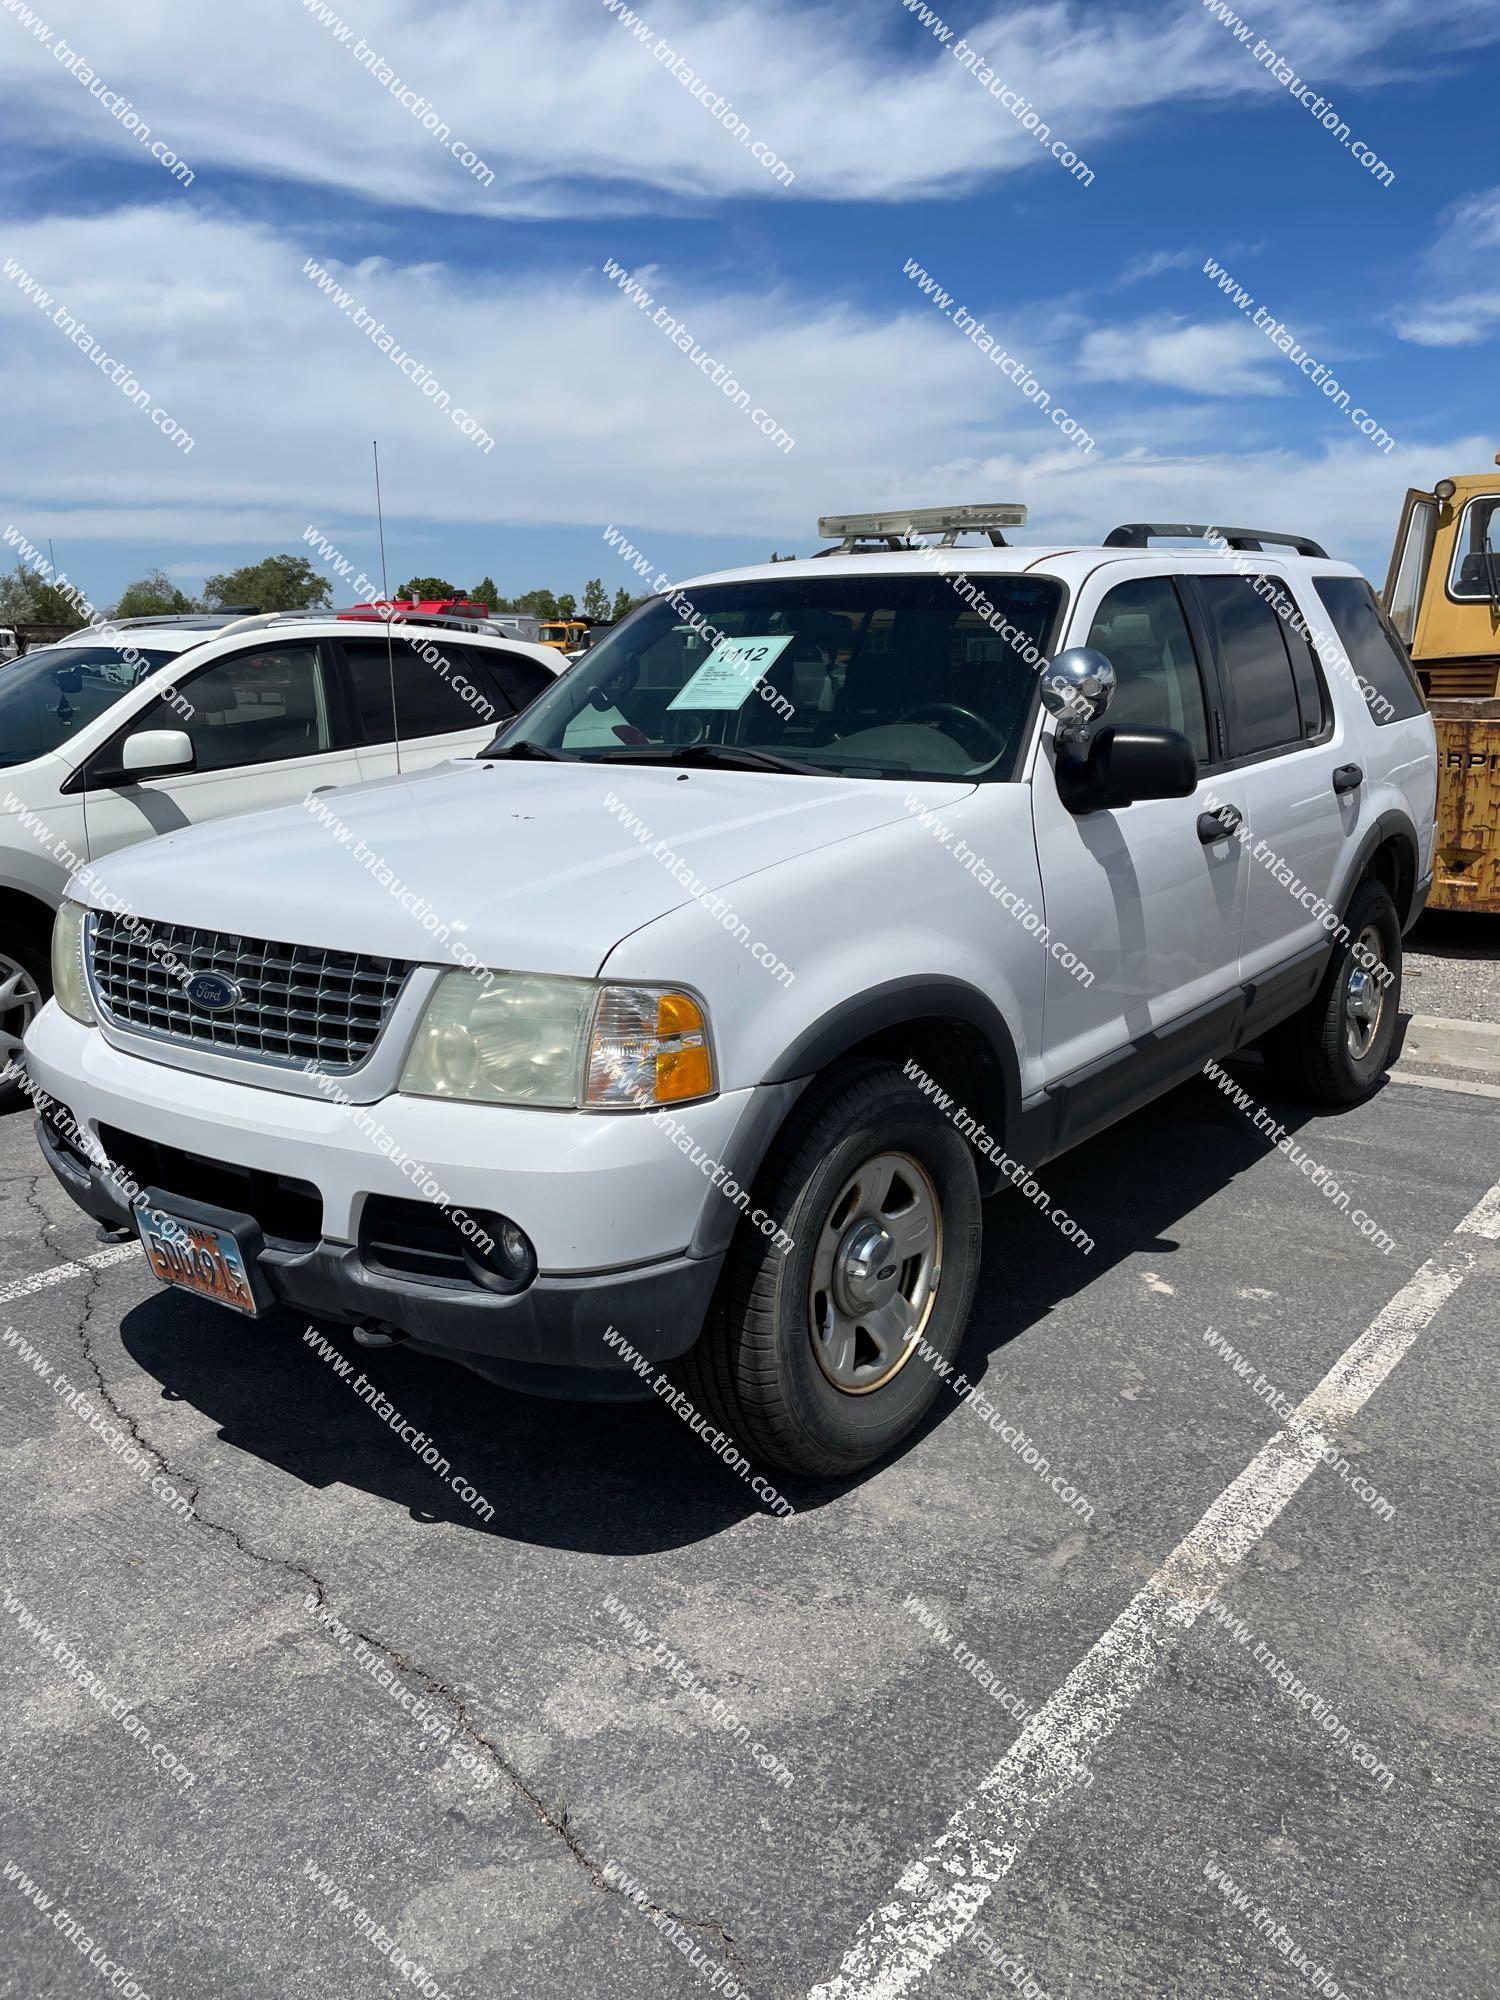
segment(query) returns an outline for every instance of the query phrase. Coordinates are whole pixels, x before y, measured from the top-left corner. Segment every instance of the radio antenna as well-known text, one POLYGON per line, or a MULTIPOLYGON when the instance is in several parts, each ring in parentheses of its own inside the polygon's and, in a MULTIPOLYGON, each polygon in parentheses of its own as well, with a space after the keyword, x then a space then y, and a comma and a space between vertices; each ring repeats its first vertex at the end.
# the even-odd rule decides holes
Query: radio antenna
POLYGON ((378 440, 372 440, 372 446, 381 567, 382 594, 387 641, 388 663, 393 735, 397 775, 401 773, 401 747, 395 683, 391 618, 392 605, 388 587, 378 453, 378 440))

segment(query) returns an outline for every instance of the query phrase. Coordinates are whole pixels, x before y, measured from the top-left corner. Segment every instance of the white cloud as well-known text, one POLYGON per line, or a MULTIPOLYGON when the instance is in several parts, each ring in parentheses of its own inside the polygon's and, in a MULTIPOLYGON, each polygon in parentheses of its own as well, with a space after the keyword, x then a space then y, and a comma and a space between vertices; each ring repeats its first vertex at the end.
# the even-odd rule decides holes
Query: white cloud
MULTIPOLYGON (((198 441, 183 457, 10 282, 0 277, 0 332, 11 368, 0 516, 32 536, 159 543, 180 564, 201 549, 216 570, 225 545, 294 547, 309 521, 331 533, 369 518, 369 438, 380 435, 388 526, 644 522, 655 532, 805 540, 819 513, 897 503, 1016 496, 1032 504, 1035 534, 1092 541, 1117 519, 1258 517, 1323 535, 1333 547, 1380 561, 1406 484, 1429 484, 1434 463, 1466 463, 1478 448, 1465 440, 1378 456, 1329 416, 1321 434, 1336 441, 1305 459, 1246 439, 1243 412, 1212 401, 1175 405, 1083 384, 1063 346, 1005 337, 1099 441, 1088 458, 1061 442, 1045 417, 925 300, 885 318, 776 294, 724 294, 674 270, 638 274, 797 442, 781 454, 597 269, 465 275, 368 259, 340 279, 498 440, 488 457, 469 443, 301 272, 312 244, 218 217, 151 207, 88 218, 48 218, 12 232, 5 247, 119 356, 198 441)), ((1206 367, 1202 350, 1172 347, 1176 387, 1206 367)))
POLYGON ((1091 380, 1159 385, 1190 394, 1219 397, 1250 395, 1273 396, 1289 393, 1284 364, 1262 335, 1239 324, 1204 325, 1169 316, 1155 316, 1129 324, 1097 329, 1084 336, 1079 352, 1080 371, 1091 380))
MULTIPOLYGON (((484 189, 309 10, 286 1, 271 14, 242 0, 136 0, 68 29, 89 64, 199 175, 191 190, 174 189, 163 170, 163 198, 186 204, 210 197, 215 166, 347 190, 378 200, 459 212, 555 215, 727 196, 908 199, 1017 169, 1062 174, 1033 136, 931 38, 915 36, 895 1, 859 10, 806 7, 788 0, 702 11, 681 0, 645 0, 650 25, 797 173, 790 191, 776 182, 597 0, 550 0, 544 9, 512 0, 364 0, 350 7, 359 34, 496 173, 484 189)), ((1166 4, 1106 10, 1058 0, 983 15, 964 34, 1077 151, 1097 145, 1147 108, 1189 99, 1282 94, 1258 64, 1199 9, 1166 4)), ((1256 27, 1324 85, 1370 83, 1370 58, 1414 26, 1431 38, 1481 31, 1469 0, 1348 0, 1310 12, 1285 0, 1266 0, 1256 27)), ((0 111, 8 146, 141 159, 142 148, 12 16, 1 15, 0 111)))
POLYGON ((1500 186, 1461 200, 1444 217, 1439 236, 1424 263, 1427 283, 1419 282, 1414 302, 1393 312, 1390 322, 1400 338, 1424 347, 1474 346, 1488 340, 1500 325, 1500 284, 1474 284, 1475 279, 1493 269, 1500 246, 1500 186))

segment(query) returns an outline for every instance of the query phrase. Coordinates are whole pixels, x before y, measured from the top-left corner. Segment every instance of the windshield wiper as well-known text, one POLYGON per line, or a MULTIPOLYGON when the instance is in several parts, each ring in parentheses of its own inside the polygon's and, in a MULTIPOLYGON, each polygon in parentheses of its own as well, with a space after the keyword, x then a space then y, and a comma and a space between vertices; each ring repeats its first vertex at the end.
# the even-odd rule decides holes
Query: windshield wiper
POLYGON ((766 770, 803 775, 815 774, 807 763, 779 757, 772 753, 746 747, 703 742, 690 745, 669 745, 633 747, 607 751, 594 762, 716 766, 728 769, 766 770))
POLYGON ((489 748, 477 754, 481 762, 509 758, 537 759, 549 761, 578 761, 573 754, 542 745, 530 739, 522 739, 496 748, 489 748))

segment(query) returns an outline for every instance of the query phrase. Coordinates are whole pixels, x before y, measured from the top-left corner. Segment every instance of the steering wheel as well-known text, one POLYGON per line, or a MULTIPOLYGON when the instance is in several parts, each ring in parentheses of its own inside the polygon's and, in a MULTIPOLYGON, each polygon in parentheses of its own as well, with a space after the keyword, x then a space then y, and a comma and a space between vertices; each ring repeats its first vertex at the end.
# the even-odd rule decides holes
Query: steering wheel
MULTIPOLYGON (((957 717, 963 721, 974 725, 992 740, 995 754, 1003 749, 1007 739, 1004 733, 985 718, 954 702, 938 701, 921 705, 901 717, 901 721, 913 723, 936 718, 944 714, 957 717)), ((982 754, 972 750, 969 744, 960 739, 961 745, 973 755, 982 754)))

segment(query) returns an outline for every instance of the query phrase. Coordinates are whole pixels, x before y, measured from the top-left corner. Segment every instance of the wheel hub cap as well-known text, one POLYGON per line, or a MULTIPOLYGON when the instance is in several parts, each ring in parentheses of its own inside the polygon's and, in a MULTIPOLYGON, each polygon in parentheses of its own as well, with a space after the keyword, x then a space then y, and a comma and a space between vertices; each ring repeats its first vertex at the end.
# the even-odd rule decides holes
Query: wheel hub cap
POLYGON ((906 1153, 888 1152, 873 1156, 847 1178, 826 1212, 819 1230, 808 1289, 808 1325, 814 1353, 822 1372, 840 1391, 864 1395, 886 1383, 908 1359, 930 1317, 941 1271, 942 1217, 935 1186, 923 1165, 906 1153))
POLYGON ((1345 1008, 1346 1044, 1351 1057, 1358 1061, 1368 1054, 1379 1032, 1384 1008, 1384 990, 1379 974, 1386 968, 1380 932, 1373 926, 1367 926, 1357 941, 1358 956, 1351 965, 1346 988, 1345 1008))

